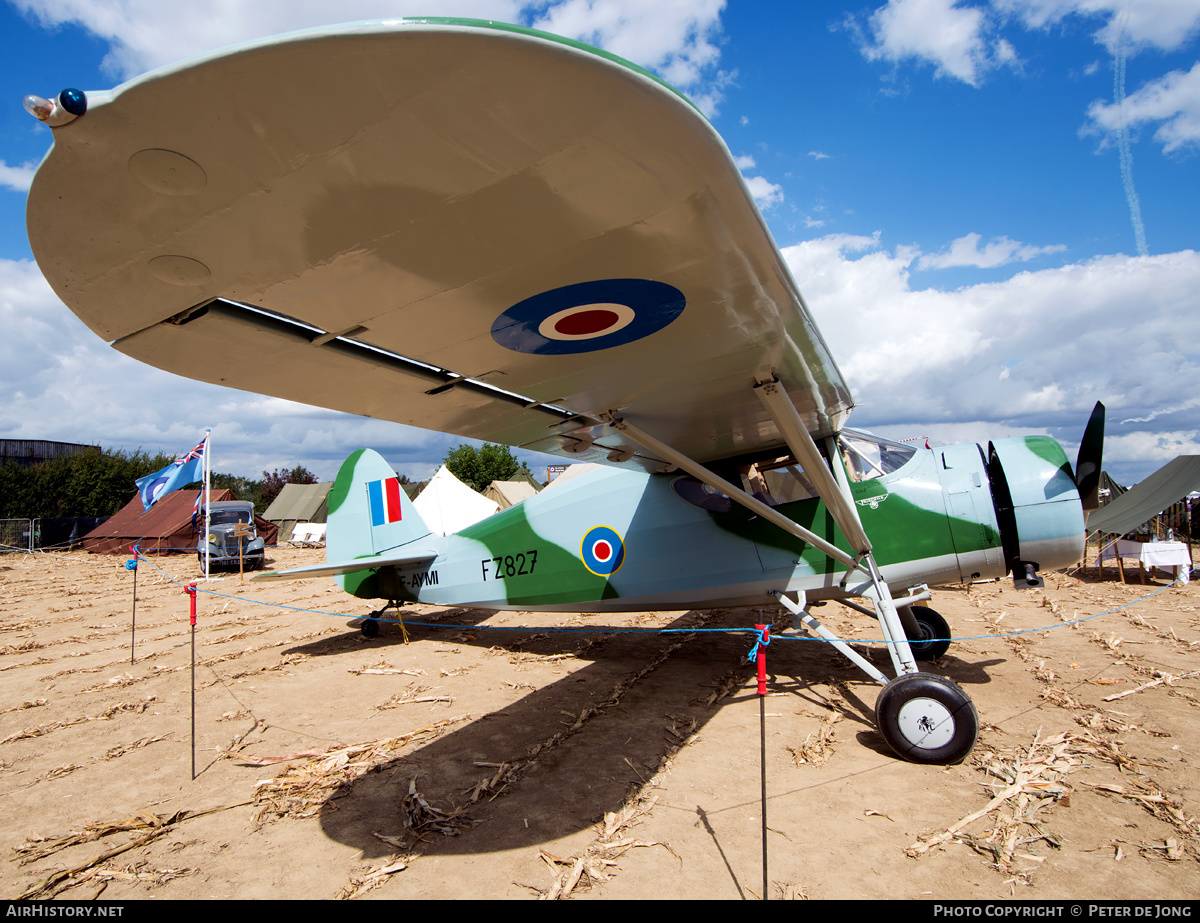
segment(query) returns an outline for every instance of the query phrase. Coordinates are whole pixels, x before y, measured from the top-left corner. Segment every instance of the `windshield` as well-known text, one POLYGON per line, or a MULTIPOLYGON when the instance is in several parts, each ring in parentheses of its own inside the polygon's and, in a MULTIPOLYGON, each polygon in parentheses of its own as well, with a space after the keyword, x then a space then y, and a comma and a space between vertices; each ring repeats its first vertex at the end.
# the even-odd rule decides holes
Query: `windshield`
POLYGON ((856 482, 876 478, 896 471, 910 460, 916 453, 916 448, 876 436, 844 429, 839 439, 849 477, 856 482))
POLYGON ((210 515, 210 524, 214 526, 221 525, 235 525, 239 523, 246 523, 250 521, 250 514, 248 510, 229 510, 231 509, 217 510, 213 509, 210 515))

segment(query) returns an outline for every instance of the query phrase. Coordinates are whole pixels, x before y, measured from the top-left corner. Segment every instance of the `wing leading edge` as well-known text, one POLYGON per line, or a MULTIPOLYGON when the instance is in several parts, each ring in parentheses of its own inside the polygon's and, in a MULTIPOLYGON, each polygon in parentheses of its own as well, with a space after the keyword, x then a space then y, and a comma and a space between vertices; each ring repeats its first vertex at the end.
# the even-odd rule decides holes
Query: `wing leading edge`
POLYGON ((660 463, 602 421, 609 411, 630 417, 700 462, 784 445, 779 431, 752 391, 755 382, 779 378, 813 435, 836 433, 853 404, 850 394, 722 140, 709 123, 676 92, 640 68, 593 49, 530 30, 466 21, 414 20, 338 27, 267 40, 147 75, 94 99, 86 115, 55 131, 53 149, 37 173, 29 198, 27 227, 38 262, 57 293, 91 328, 129 356, 189 377, 384 419, 589 460, 653 469, 660 463))

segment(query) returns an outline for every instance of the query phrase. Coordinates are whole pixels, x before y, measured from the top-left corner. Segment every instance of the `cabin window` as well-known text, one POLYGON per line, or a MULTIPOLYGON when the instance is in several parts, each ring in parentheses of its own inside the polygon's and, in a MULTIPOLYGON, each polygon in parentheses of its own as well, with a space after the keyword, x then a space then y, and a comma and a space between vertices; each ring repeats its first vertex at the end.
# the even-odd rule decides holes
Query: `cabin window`
POLYGON ((839 440, 848 475, 852 481, 861 481, 878 478, 896 471, 909 461, 917 453, 915 448, 870 434, 845 429, 839 440))
POLYGON ((791 455, 763 460, 740 469, 745 490, 772 507, 818 496, 811 482, 791 455))

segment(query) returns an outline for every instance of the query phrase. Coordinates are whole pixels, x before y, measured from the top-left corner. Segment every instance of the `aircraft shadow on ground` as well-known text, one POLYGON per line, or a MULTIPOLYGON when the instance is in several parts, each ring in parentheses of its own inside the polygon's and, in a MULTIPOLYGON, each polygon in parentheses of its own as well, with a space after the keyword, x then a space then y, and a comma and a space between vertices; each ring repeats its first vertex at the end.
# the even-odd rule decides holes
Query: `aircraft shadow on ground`
MULTIPOLYGON (((362 851, 366 858, 388 856, 397 850, 374 835, 404 836, 400 809, 412 779, 423 799, 440 809, 465 806, 469 824, 457 837, 429 834, 422 849, 445 854, 485 853, 542 844, 585 829, 620 808, 629 794, 657 772, 677 742, 668 727, 683 729, 690 720, 699 731, 731 700, 705 703, 722 679, 734 673, 738 698, 753 697, 752 667, 745 658, 752 642, 746 634, 701 633, 688 640, 680 634, 605 634, 602 628, 577 633, 490 631, 478 624, 492 614, 482 610, 456 610, 445 628, 409 627, 409 642, 450 642, 541 655, 572 654, 590 662, 567 675, 404 755, 349 783, 322 806, 319 819, 326 835, 362 851), (498 764, 523 761, 541 743, 537 756, 494 801, 490 794, 471 806, 468 792, 497 773, 498 764), (577 730, 565 734, 581 713, 609 701, 616 687, 626 687, 618 703, 602 707, 577 730), (631 680, 659 659, 658 666, 631 680)), ((874 727, 873 686, 864 687, 869 703, 847 689, 846 682, 862 682, 863 674, 823 643, 776 641, 769 649, 770 690, 791 692, 818 711, 835 707, 858 728, 859 743, 884 755, 892 753, 874 727), (813 687, 836 682, 845 695, 833 701, 813 687)), ((363 650, 359 637, 342 635, 291 649, 312 656, 363 650)), ((963 683, 988 680, 977 666, 948 655, 935 670, 963 683)), ((745 610, 734 609, 711 620, 706 627, 744 627, 753 622, 745 610)), ((389 647, 405 643, 398 627, 386 625, 371 646, 389 647)), ((744 741, 747 758, 757 762, 758 729, 748 724, 744 741)), ((689 611, 667 627, 693 627, 701 614, 689 611)), ((756 799, 756 777, 747 782, 747 801, 756 799)), ((452 707, 445 717, 461 713, 452 707)))

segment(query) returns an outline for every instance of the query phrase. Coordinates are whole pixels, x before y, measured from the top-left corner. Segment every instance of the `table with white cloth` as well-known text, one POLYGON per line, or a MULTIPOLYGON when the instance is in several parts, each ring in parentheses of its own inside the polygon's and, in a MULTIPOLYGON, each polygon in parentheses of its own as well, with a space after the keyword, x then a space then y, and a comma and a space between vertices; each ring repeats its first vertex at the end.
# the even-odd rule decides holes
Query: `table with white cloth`
POLYGON ((1105 547, 1103 553, 1103 560, 1115 558, 1119 555, 1124 560, 1137 560, 1141 568, 1172 568, 1176 579, 1183 583, 1188 583, 1192 565, 1187 544, 1182 542, 1139 542, 1122 539, 1117 541, 1115 547, 1111 544, 1105 547))

